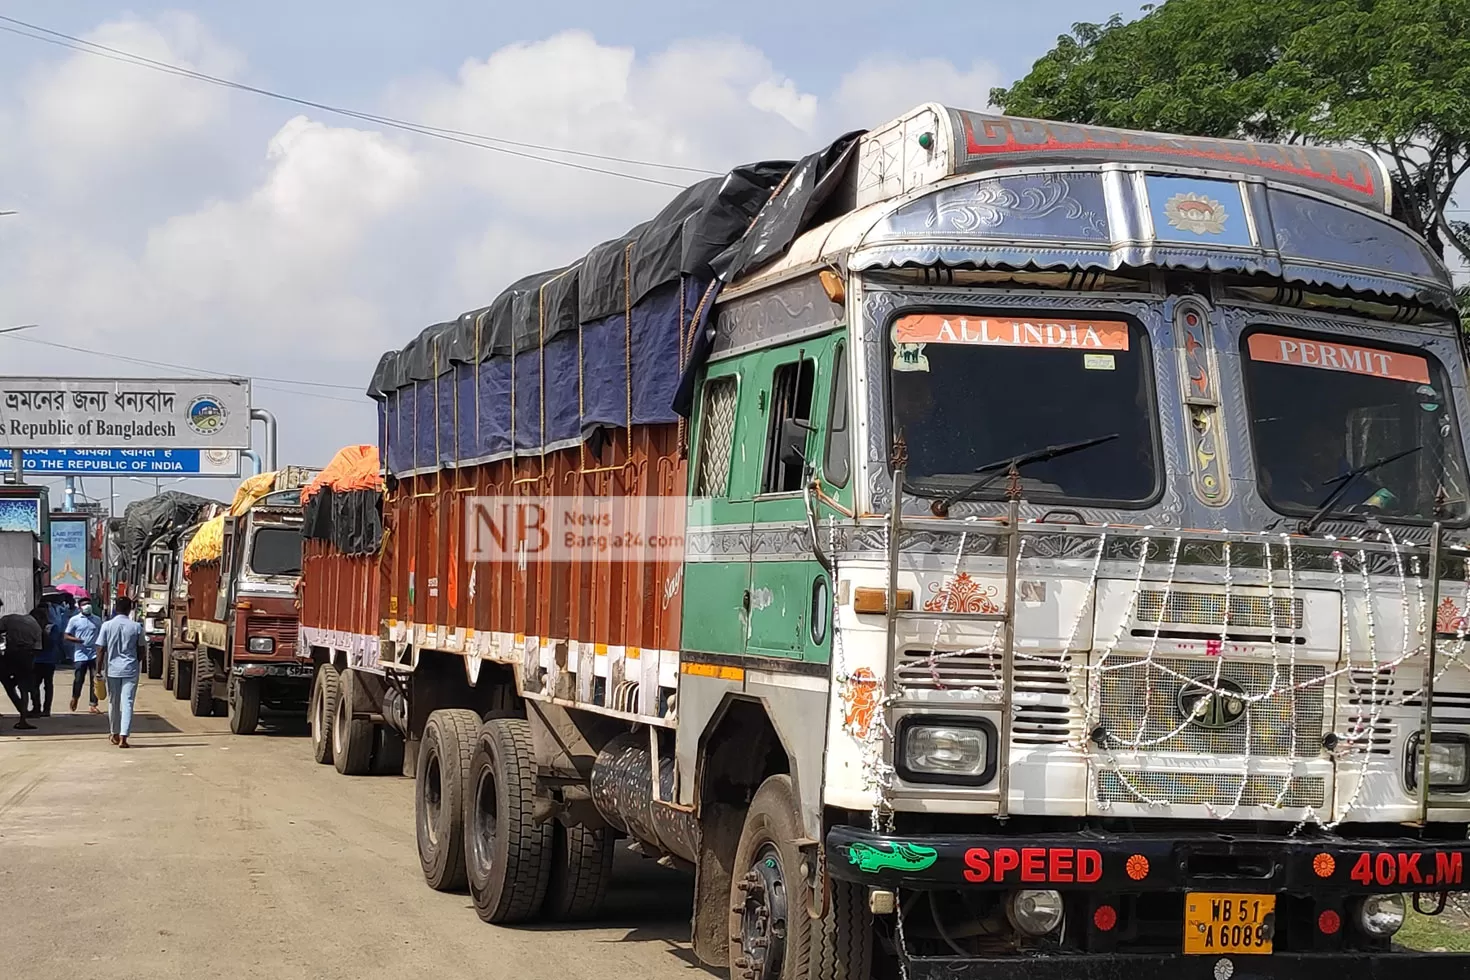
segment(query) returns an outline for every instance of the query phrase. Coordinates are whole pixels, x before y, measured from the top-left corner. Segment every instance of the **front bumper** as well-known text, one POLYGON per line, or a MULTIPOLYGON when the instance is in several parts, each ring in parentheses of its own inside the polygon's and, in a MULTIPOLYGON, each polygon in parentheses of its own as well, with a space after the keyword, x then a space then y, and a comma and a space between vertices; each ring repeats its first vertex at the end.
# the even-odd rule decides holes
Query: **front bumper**
POLYGON ((906 961, 909 980, 1319 980, 1462 980, 1470 975, 1470 956, 1458 954, 1403 953, 1277 954, 1269 956, 1189 957, 1174 955, 1064 955, 1045 958, 916 958, 906 961))
POLYGON ((1007 889, 1045 887, 1099 892, 1218 891, 1346 896, 1380 892, 1468 891, 1465 868, 1470 862, 1470 841, 1370 840, 1335 837, 1290 838, 1220 835, 1169 836, 1090 833, 1000 836, 939 835, 887 836, 838 825, 827 838, 829 874, 842 880, 887 888, 1007 889))
POLYGON ((315 675, 315 664, 308 662, 293 662, 280 663, 258 662, 235 663, 232 668, 232 674, 241 677, 267 677, 281 679, 313 680, 315 675))

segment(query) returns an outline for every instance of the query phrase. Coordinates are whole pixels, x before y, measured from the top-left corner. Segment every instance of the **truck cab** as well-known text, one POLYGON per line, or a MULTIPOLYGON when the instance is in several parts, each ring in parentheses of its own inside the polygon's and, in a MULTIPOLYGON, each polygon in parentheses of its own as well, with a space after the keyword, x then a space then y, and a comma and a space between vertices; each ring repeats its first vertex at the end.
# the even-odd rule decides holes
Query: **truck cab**
POLYGON ((146 663, 147 676, 152 679, 164 678, 170 625, 169 610, 171 589, 170 582, 174 553, 167 543, 161 542, 152 547, 145 555, 137 599, 141 610, 148 645, 146 663))

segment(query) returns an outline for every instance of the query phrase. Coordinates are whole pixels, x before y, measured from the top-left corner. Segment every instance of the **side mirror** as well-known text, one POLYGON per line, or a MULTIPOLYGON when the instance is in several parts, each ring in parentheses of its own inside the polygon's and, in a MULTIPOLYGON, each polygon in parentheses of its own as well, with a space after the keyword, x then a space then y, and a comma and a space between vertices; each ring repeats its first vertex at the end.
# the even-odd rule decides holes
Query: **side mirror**
POLYGON ((815 429, 808 421, 800 419, 787 419, 782 421, 779 434, 778 459, 784 467, 803 467, 806 462, 806 449, 808 433, 815 429))

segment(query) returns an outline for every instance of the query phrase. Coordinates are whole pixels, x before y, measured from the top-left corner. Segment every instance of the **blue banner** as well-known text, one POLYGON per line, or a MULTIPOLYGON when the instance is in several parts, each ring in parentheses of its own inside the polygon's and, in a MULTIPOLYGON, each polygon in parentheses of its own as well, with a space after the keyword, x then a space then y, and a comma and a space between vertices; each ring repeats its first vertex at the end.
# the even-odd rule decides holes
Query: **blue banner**
MULTIPOLYGON (((239 474, 239 456, 234 450, 164 449, 47 449, 24 451, 24 469, 27 474, 43 475, 86 475, 119 476, 184 475, 231 476, 239 474)), ((0 472, 9 472, 12 464, 10 453, 0 453, 0 472)))
POLYGON ((85 518, 79 519, 53 517, 50 526, 51 560, 51 582, 53 586, 69 585, 83 588, 87 588, 87 537, 88 523, 85 518))

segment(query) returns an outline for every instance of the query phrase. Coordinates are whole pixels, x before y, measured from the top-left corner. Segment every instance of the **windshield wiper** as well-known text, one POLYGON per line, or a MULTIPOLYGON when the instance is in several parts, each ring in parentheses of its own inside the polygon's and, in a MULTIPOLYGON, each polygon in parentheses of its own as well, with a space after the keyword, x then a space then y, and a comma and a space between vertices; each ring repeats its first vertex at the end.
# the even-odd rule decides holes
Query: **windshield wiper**
POLYGON ((1119 438, 1117 432, 1106 435, 1047 447, 989 463, 977 468, 972 472, 988 474, 977 481, 934 502, 931 508, 936 516, 945 517, 954 503, 984 488, 1002 474, 1031 463, 1049 460, 1098 445, 1119 438))
POLYGON ((1364 464, 1328 481, 1324 481, 1324 485, 1338 484, 1335 488, 1312 515, 1300 524, 1298 530, 1302 534, 1310 534, 1327 515, 1347 491, 1354 481, 1382 467, 1419 451, 1422 447, 1416 446, 1364 464))

